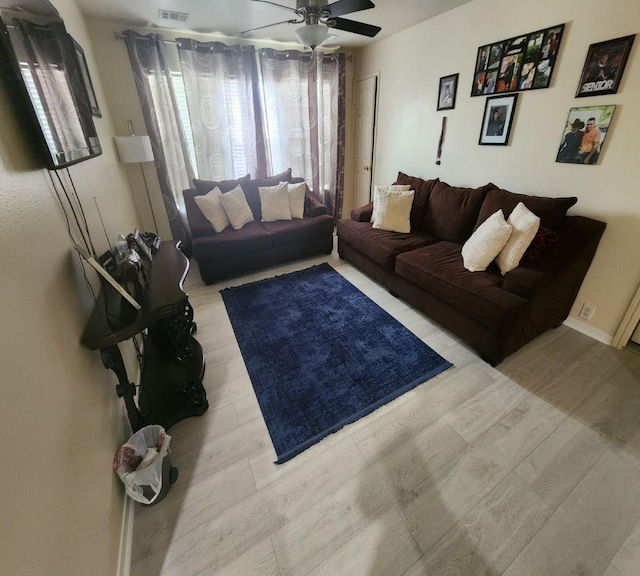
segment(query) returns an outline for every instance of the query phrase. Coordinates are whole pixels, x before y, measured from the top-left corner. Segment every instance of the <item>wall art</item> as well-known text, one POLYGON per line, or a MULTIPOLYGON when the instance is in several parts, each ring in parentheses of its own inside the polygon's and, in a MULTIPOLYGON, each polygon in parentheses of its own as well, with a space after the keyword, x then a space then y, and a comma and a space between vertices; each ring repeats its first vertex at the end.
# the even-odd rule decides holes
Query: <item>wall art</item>
POLYGON ((455 104, 459 74, 454 74, 440 78, 439 86, 437 110, 447 110, 455 108, 455 104))
POLYGON ((559 50, 565 24, 552 27, 483 46, 478 49, 471 96, 477 96, 545 88, 549 86, 559 50))
POLYGON ((73 37, 69 36, 72 42, 77 62, 81 73, 83 86, 84 86, 90 107, 92 116, 97 117, 102 117, 102 115, 98 105, 88 66, 84 52, 82 48, 79 44, 73 37))
POLYGON ((555 162, 587 165, 596 165, 600 157, 603 144, 608 132, 616 106, 611 105, 603 106, 579 107, 571 108, 563 130, 563 134, 555 162))
POLYGON ((509 137, 518 96, 518 94, 488 97, 486 101, 481 131, 480 135, 479 144, 484 145, 507 145, 509 137))
POLYGON ((634 40, 635 34, 613 40, 592 44, 589 48, 577 90, 576 97, 592 96, 616 93, 634 40))

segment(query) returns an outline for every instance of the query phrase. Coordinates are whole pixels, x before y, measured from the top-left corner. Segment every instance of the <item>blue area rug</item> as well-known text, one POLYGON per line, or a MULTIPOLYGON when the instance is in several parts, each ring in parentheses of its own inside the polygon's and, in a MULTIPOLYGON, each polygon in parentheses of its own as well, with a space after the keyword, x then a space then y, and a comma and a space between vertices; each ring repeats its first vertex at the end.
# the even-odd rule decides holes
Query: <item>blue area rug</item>
POLYGON ((452 366, 327 264, 322 264, 305 270, 221 291, 244 360, 276 452, 278 465, 287 461, 328 435, 353 422, 452 366))

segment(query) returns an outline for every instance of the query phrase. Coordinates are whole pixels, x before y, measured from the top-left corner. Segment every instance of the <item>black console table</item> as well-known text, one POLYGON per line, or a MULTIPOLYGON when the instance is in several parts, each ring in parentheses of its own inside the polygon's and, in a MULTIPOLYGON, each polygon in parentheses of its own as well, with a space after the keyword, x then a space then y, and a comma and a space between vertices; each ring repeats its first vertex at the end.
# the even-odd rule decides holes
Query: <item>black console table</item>
POLYGON ((134 432, 149 424, 161 424, 166 430, 184 418, 201 415, 208 409, 208 403, 202 381, 205 365, 201 346, 194 337, 193 311, 182 288, 190 264, 174 242, 164 241, 153 254, 152 262, 144 262, 147 279, 147 285, 140 288, 134 296, 142 308, 137 311, 112 287, 105 282, 80 341, 91 350, 100 350, 103 365, 114 372, 118 379, 116 394, 124 399, 130 424, 134 432), (118 343, 143 333, 143 348, 140 355, 141 369, 140 392, 137 405, 135 401, 136 389, 128 377, 118 343))

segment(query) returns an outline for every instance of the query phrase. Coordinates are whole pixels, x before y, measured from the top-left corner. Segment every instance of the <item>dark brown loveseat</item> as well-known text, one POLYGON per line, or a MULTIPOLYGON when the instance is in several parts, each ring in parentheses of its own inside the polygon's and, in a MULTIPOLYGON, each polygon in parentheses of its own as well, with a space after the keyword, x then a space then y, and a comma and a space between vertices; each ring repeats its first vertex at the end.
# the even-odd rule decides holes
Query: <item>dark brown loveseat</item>
POLYGON ((258 188, 272 186, 284 181, 292 183, 303 182, 303 178, 292 178, 290 169, 285 172, 265 179, 252 180, 249 175, 239 179, 216 182, 194 179, 194 187, 183 191, 186 211, 192 238, 192 250, 194 259, 198 262, 200 274, 206 285, 254 270, 320 254, 330 254, 333 249, 333 218, 326 213, 326 207, 312 197, 307 187, 305 202, 304 218, 271 222, 262 222, 260 198, 258 188), (223 194, 235 188, 238 184, 242 186, 245 196, 255 219, 238 230, 229 227, 217 233, 198 207, 194 199, 198 195, 203 195, 218 186, 223 194))
POLYGON ((410 218, 412 231, 407 234, 371 228, 372 203, 353 211, 351 217, 339 220, 337 226, 339 255, 359 268, 465 341, 489 363, 495 365, 541 333, 560 324, 566 319, 593 258, 606 224, 583 216, 565 214, 578 198, 549 198, 514 194, 491 184, 476 189, 453 187, 437 180, 425 180, 399 173, 396 184, 409 184, 415 192, 410 218), (538 245, 523 258, 518 267, 503 276, 494 262, 485 271, 471 272, 464 268, 461 247, 478 226, 497 210, 502 209, 506 219, 519 201, 540 218, 541 231, 554 240, 545 247, 538 245))

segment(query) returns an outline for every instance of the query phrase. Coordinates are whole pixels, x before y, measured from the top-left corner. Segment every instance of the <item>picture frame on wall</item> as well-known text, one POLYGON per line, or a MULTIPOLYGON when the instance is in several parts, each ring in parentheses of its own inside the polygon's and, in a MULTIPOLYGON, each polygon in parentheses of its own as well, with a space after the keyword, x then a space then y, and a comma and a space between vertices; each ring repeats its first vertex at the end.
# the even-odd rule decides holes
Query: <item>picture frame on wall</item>
POLYGON ((102 117, 97 101, 84 51, 78 42, 70 35, 69 36, 73 46, 75 55, 81 74, 83 83, 90 107, 92 116, 97 117, 102 117))
POLYGON ((487 97, 485 107, 479 141, 479 145, 507 145, 508 143, 518 98, 518 93, 508 95, 487 97))
POLYGON ((440 78, 439 84, 438 101, 437 110, 450 110, 455 108, 456 97, 459 73, 440 78))
POLYGON ((548 28, 517 36, 498 42, 482 46, 478 49, 472 88, 470 96, 478 96, 547 88, 549 87, 559 51, 565 24, 561 24, 548 28))
POLYGON ((615 111, 616 105, 605 105, 601 106, 595 106, 575 107, 570 109, 563 131, 562 137, 555 162, 583 165, 594 165, 599 163, 604 142, 608 134, 610 125, 615 111))
POLYGON ((583 97, 613 94, 617 92, 636 34, 590 45, 577 88, 576 97, 583 97))

